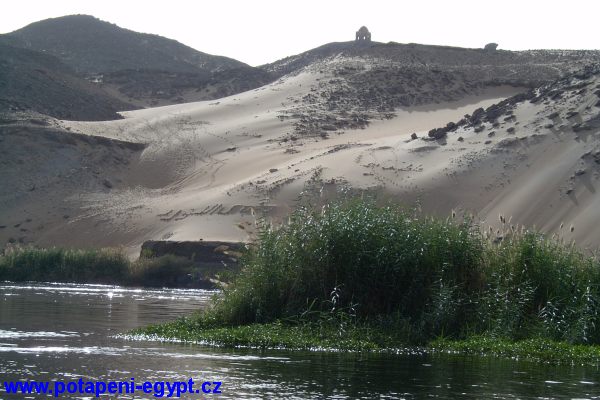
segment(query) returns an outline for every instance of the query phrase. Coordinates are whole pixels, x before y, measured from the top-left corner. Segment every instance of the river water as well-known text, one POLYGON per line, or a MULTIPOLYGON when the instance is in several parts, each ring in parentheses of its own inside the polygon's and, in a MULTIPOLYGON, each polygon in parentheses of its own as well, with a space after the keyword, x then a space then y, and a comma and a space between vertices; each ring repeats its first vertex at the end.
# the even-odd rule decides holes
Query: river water
MULTIPOLYGON (((166 380, 222 382, 220 394, 181 396, 185 398, 283 398, 287 399, 402 398, 480 399, 489 398, 570 398, 585 399, 600 398, 600 369, 593 367, 548 365, 484 357, 448 355, 386 355, 222 349, 202 346, 125 340, 116 336, 135 327, 173 319, 205 306, 214 293, 209 291, 168 289, 159 290, 133 289, 102 285, 24 284, 1 283, 0 288, 0 382, 22 380, 59 381, 130 381, 132 377, 136 382, 166 380)), ((41 398, 41 396, 8 395, 2 386, 0 390, 0 398, 41 398)), ((122 394, 118 398, 157 398, 152 395, 137 392, 135 396, 122 394)), ((60 398, 81 398, 85 396, 64 395, 60 398)))

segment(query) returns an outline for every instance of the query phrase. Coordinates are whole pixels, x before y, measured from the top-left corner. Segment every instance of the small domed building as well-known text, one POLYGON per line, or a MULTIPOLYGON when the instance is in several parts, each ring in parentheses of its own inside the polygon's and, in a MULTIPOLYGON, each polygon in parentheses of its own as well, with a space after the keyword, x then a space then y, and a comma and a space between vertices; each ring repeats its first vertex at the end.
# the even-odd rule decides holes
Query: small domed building
POLYGON ((360 42, 370 42, 371 40, 371 34, 367 28, 366 26, 362 26, 356 33, 356 36, 355 41, 360 42))
POLYGON ((489 43, 485 45, 484 50, 489 52, 493 52, 497 50, 498 44, 496 43, 489 43))

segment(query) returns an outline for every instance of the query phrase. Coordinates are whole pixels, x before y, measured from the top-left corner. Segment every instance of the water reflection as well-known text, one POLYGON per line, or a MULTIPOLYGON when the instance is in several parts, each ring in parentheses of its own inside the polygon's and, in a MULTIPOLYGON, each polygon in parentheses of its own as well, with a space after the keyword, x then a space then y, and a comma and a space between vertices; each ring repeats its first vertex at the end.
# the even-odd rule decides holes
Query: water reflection
POLYGON ((545 365, 489 358, 418 354, 399 356, 386 355, 216 349, 193 345, 119 340, 114 335, 135 327, 175 318, 205 306, 214 293, 200 290, 146 290, 97 285, 32 284, 26 285, 0 284, 0 374, 3 380, 33 379, 40 380, 130 380, 133 376, 138 383, 145 380, 222 381, 223 394, 218 398, 322 398, 341 399, 346 398, 385 399, 430 397, 443 399, 468 398, 600 398, 600 377, 598 369, 589 367, 545 365))

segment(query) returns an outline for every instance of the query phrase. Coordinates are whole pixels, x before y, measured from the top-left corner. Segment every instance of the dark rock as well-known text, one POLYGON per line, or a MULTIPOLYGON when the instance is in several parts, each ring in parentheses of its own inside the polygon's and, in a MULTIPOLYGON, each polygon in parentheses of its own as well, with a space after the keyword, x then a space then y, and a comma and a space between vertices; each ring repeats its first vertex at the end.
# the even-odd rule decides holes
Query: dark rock
POLYGON ((493 52, 497 50, 498 44, 496 43, 489 43, 484 46, 484 50, 489 52, 493 52))
POLYGON ((483 131, 486 128, 482 125, 475 127, 474 131, 475 133, 479 133, 483 131))
POLYGON ((515 128, 513 127, 509 127, 507 130, 507 131, 509 134, 513 134, 515 132, 515 128))
POLYGON ((520 139, 515 137, 516 138, 506 138, 498 142, 497 146, 501 148, 508 148, 516 146, 519 143, 520 139))
POLYGON ((553 90, 555 91, 551 91, 548 95, 549 95, 551 100, 556 100, 562 97, 562 91, 558 90, 553 90))
POLYGON ((492 131, 488 133, 488 137, 492 137, 495 136, 495 131, 492 131))
POLYGON ((102 182, 102 183, 105 187, 110 189, 111 188, 113 187, 112 183, 107 179, 104 179, 102 182))
POLYGON ((141 247, 140 258, 145 258, 158 257, 166 255, 171 255, 185 258, 201 266, 221 267, 226 266, 237 266, 241 252, 244 248, 244 244, 235 242, 205 241, 145 241, 141 247))
POLYGON ((447 128, 434 128, 428 132, 428 136, 437 140, 442 138, 446 136, 448 131, 447 128))
POLYGON ((418 137, 416 133, 412 133, 411 135, 411 139, 414 140, 416 140, 418 137))
POLYGON ((462 142, 464 141, 464 139, 461 135, 460 137, 458 137, 457 141, 462 142))
POLYGON ((485 114, 485 110, 483 108, 479 108, 475 110, 469 119, 469 121, 473 124, 475 124, 480 121, 485 114))
POLYGON ((566 114, 566 118, 569 119, 579 115, 579 112, 575 111, 570 111, 566 114))
POLYGON ((558 118, 559 117, 559 113, 558 112, 554 112, 550 114, 549 114, 547 118, 552 119, 558 118))
POLYGON ((509 103, 507 104, 515 104, 528 100, 530 100, 535 97, 535 93, 532 89, 528 91, 523 93, 520 93, 508 99, 504 100, 505 101, 509 103))
POLYGON ((532 103, 535 104, 541 101, 545 97, 541 96, 537 96, 530 99, 531 104, 532 103))
POLYGON ((485 118, 488 122, 492 122, 496 120, 504 114, 506 110, 499 104, 494 104, 486 109, 485 112, 485 118))

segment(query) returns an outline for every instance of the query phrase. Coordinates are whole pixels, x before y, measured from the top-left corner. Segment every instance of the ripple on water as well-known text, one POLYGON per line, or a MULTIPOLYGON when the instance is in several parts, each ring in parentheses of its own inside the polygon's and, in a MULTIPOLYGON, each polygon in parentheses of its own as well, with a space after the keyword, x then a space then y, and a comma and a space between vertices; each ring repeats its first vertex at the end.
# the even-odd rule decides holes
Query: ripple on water
POLYGON ((69 353, 92 354, 115 356, 125 353, 128 349, 113 347, 85 346, 86 347, 61 346, 34 346, 30 347, 8 346, 6 347, 0 346, 0 353, 7 353, 12 352, 22 354, 62 353, 69 353))
POLYGON ((44 331, 26 332, 15 330, 4 330, 0 329, 0 339, 19 339, 42 338, 61 338, 76 337, 80 337, 80 334, 75 332, 69 332, 65 331, 57 332, 44 331))
MULTIPOLYGON (((30 284, 14 284, 6 283, 0 286, 5 291, 21 292, 34 290, 36 294, 41 295, 45 293, 76 295, 98 295, 112 297, 116 297, 131 296, 139 298, 149 298, 175 300, 180 300, 204 298, 209 298, 220 291, 216 290, 192 289, 152 289, 130 288, 113 285, 85 284, 52 283, 30 284)), ((19 293, 4 293, 5 296, 13 296, 19 293)))
POLYGON ((215 291, 179 289, 175 290, 161 289, 144 290, 105 285, 28 284, 0 284, 0 298, 0 374, 9 379, 75 380, 80 378, 92 380, 114 380, 135 378, 137 382, 145 380, 219 380, 226 391, 222 398, 284 398, 288 399, 327 398, 387 399, 392 398, 595 398, 590 394, 597 386, 597 369, 572 366, 544 366, 523 362, 450 354, 431 355, 414 348, 396 349, 390 354, 349 354, 342 351, 335 352, 303 351, 236 349, 226 349, 174 343, 161 343, 161 338, 119 336, 131 329, 160 321, 171 320, 203 307, 215 291))

